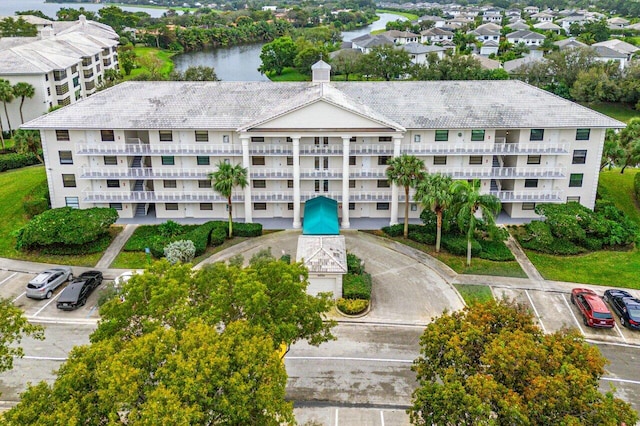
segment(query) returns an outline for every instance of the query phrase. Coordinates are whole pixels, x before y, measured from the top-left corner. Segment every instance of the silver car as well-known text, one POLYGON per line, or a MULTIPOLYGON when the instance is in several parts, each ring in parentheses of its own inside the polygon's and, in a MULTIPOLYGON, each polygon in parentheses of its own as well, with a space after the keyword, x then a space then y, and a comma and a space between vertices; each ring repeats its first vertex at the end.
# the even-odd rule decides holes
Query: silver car
POLYGON ((48 269, 40 273, 27 284, 26 293, 26 297, 37 299, 49 299, 57 288, 65 282, 73 279, 72 268, 65 266, 48 269))

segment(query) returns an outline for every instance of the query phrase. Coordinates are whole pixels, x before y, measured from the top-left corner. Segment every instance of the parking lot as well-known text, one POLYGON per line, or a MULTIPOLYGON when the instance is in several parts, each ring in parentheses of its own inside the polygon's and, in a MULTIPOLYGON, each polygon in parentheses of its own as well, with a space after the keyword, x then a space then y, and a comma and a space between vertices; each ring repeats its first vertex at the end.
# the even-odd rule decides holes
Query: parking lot
POLYGON ((0 297, 9 299, 18 307, 22 308, 29 320, 36 322, 58 321, 69 322, 96 322, 98 318, 97 306, 97 302, 101 292, 105 288, 106 280, 91 294, 86 304, 74 311, 63 311, 56 308, 56 301, 63 289, 68 283, 61 285, 50 299, 37 300, 26 297, 25 293, 26 285, 36 274, 6 271, 0 271, 0 297))
MULTIPOLYGON (((505 297, 509 299, 514 299, 530 307, 542 329, 547 333, 552 333, 563 328, 576 328, 589 340, 612 343, 623 343, 640 345, 640 332, 627 329, 621 325, 619 319, 615 313, 612 314, 616 321, 616 325, 610 329, 591 328, 584 325, 579 309, 571 303, 569 292, 513 289, 491 286, 493 294, 497 298, 505 297)), ((601 297, 606 288, 595 290, 601 297)), ((629 290, 635 297, 640 296, 637 291, 629 290)))

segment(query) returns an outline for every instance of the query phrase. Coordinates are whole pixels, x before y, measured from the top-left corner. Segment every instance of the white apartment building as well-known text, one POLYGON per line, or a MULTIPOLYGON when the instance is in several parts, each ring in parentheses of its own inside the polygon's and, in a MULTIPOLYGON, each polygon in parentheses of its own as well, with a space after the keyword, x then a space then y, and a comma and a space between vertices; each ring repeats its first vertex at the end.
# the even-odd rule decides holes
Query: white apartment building
POLYGON ((264 218, 290 218, 292 228, 300 228, 305 201, 321 195, 338 201, 342 228, 349 228, 352 218, 383 218, 393 225, 402 219, 405 203, 410 203, 411 218, 418 218, 422 209, 398 187, 388 184, 385 173, 388 159, 407 153, 423 159, 429 173, 444 173, 456 179, 480 179, 482 192, 495 194, 502 202, 504 212, 514 218, 533 218, 536 203, 577 201, 592 209, 594 205, 605 129, 625 127, 623 123, 519 81, 461 81, 329 82, 328 64, 315 68, 314 82, 286 83, 256 82, 127 82, 27 123, 23 127, 41 130, 52 207, 113 207, 124 219, 153 214, 158 218, 227 218, 226 200, 212 190, 208 176, 222 160, 248 168, 250 183, 244 190, 236 188, 233 197, 235 219, 251 222, 264 218))
MULTIPOLYGON (((7 80, 13 85, 19 82, 27 82, 35 88, 35 97, 24 99, 23 114, 26 121, 46 113, 53 106, 71 104, 96 92, 98 85, 103 81, 105 69, 118 69, 117 48, 118 36, 111 28, 105 25, 86 20, 83 15, 78 22, 52 23, 51 27, 42 27, 37 37, 0 38, 0 78, 7 80)), ((22 100, 18 98, 7 104, 11 127, 15 129, 21 124, 19 107, 22 100)), ((0 116, 4 130, 9 128, 4 112, 0 116)))

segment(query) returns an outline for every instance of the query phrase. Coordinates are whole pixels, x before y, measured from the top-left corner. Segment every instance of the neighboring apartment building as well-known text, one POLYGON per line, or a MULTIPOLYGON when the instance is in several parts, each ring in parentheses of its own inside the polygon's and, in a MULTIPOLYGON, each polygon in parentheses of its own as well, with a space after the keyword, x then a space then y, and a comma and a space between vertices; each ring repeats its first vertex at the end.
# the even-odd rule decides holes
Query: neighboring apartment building
MULTIPOLYGON (((118 68, 117 50, 118 36, 111 28, 105 25, 86 20, 83 15, 77 22, 53 22, 49 25, 41 26, 37 37, 15 38, 0 38, 0 78, 7 80, 13 85, 19 82, 27 82, 35 88, 35 96, 24 100, 23 113, 26 121, 46 113, 53 106, 71 104, 96 92, 98 85, 102 82, 105 70, 118 68)), ((19 110, 20 98, 7 104, 12 128, 16 128, 21 124, 19 110)), ((5 114, 0 114, 4 130, 8 130, 5 114)))
POLYGON ((233 194, 234 218, 250 222, 265 218, 288 218, 293 228, 300 228, 304 202, 321 195, 338 201, 342 228, 350 227, 350 218, 382 218, 392 224, 399 222, 405 203, 410 203, 410 216, 417 219, 422 209, 399 188, 388 183, 385 173, 389 159, 406 153, 423 159, 429 173, 444 173, 456 179, 480 179, 482 192, 494 194, 502 201, 503 210, 513 218, 533 218, 536 203, 577 201, 590 208, 594 207, 605 128, 623 128, 625 124, 519 81, 449 81, 329 82, 329 66, 324 62, 314 65, 314 82, 282 83, 260 82, 126 82, 28 123, 23 127, 41 130, 52 207, 69 206, 87 208, 95 206, 116 208, 122 218, 150 215, 160 218, 227 218, 226 200, 213 190, 208 175, 221 160, 248 168, 249 184, 244 190, 237 187, 233 194))

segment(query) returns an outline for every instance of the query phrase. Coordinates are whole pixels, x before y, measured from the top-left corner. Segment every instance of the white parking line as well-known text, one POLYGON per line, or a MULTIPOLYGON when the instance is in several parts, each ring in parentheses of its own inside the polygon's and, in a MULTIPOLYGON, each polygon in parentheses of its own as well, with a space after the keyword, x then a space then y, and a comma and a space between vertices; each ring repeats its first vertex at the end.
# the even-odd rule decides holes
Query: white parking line
POLYGON ((335 426, 338 426, 339 422, 339 411, 337 407, 335 410, 335 426))
POLYGON ((384 412, 382 411, 380 411, 381 425, 381 426, 385 426, 384 416, 384 412))
POLYGON ((56 295, 56 296, 52 298, 33 315, 33 317, 35 317, 48 306, 52 303, 60 296, 61 292, 56 295))
POLYGON ((25 356, 20 358, 23 358, 21 359, 38 360, 58 361, 65 361, 68 359, 65 357, 54 357, 34 356, 25 356))
POLYGON ((359 361, 382 362, 397 363, 408 364, 412 364, 414 360, 393 359, 373 358, 347 357, 333 357, 311 356, 285 356, 285 360, 326 360, 349 361, 359 361))
POLYGON ((640 385, 640 381, 635 380, 623 379, 616 378, 602 377, 601 380, 607 381, 620 382, 625 383, 636 384, 640 385))
POLYGON ((614 322, 614 327, 618 333, 625 343, 627 343, 627 341, 625 337, 622 333, 620 328, 616 322, 614 322))
POLYGON ((17 275, 17 272, 14 272, 13 274, 2 281, 0 282, 0 286, 1 285, 13 278, 13 277, 17 275))
POLYGON ((577 318, 574 312, 572 307, 567 300, 565 295, 563 293, 562 297, 564 302, 575 321, 582 335, 585 336, 585 332, 584 331, 580 325, 580 323, 577 318))
POLYGON ((18 299, 26 294, 26 291, 22 293, 14 299, 13 299, 12 303, 15 303, 18 299))
POLYGON ((536 308, 530 295, 528 291, 529 290, 525 290, 525 293, 531 305, 543 331, 546 335, 547 331, 536 308))

